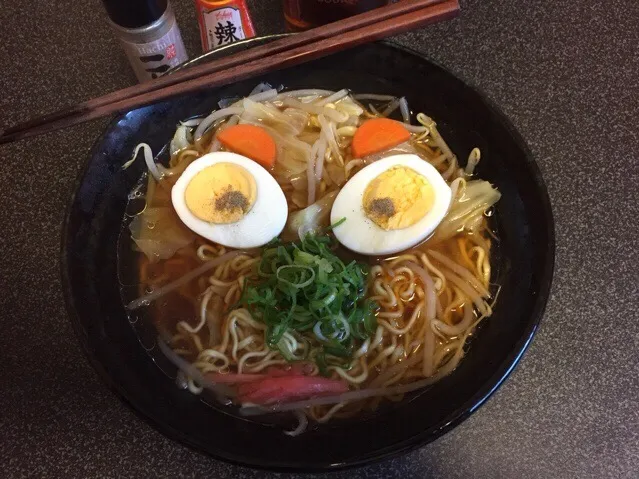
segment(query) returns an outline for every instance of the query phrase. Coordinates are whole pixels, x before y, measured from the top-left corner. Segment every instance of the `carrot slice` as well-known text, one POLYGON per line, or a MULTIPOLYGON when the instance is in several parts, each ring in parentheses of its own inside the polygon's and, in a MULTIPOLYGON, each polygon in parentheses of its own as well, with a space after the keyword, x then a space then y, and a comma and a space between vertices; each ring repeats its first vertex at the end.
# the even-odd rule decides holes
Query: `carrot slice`
POLYGON ((376 118, 364 122, 357 130, 354 135, 352 142, 352 153, 355 158, 361 158, 371 154, 386 150, 398 145, 406 141, 410 138, 410 133, 401 122, 384 118, 376 118))
POLYGON ((276 145, 274 140, 271 136, 265 129, 258 126, 246 124, 242 124, 229 127, 218 133, 217 138, 223 146, 229 150, 247 157, 268 168, 274 165, 276 157, 276 145))

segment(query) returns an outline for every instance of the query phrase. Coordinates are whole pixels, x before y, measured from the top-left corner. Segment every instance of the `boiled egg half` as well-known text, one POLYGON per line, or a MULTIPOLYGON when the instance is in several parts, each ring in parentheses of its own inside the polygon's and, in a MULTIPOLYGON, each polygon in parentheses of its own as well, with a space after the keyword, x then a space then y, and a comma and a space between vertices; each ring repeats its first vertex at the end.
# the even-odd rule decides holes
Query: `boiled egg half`
POLYGON ((451 189, 438 171, 426 161, 414 154, 404 154, 387 157, 367 166, 353 176, 340 191, 331 210, 331 224, 346 219, 333 230, 338 241, 351 250, 366 255, 384 255, 396 253, 407 249, 421 242, 431 235, 447 213, 451 200, 451 189))
POLYGON ((268 171, 251 159, 231 152, 216 152, 202 156, 191 163, 178 179, 172 190, 172 203, 179 217, 186 226, 199 235, 213 242, 232 248, 250 248, 264 245, 279 235, 286 223, 288 212, 287 204, 283 191, 268 171))

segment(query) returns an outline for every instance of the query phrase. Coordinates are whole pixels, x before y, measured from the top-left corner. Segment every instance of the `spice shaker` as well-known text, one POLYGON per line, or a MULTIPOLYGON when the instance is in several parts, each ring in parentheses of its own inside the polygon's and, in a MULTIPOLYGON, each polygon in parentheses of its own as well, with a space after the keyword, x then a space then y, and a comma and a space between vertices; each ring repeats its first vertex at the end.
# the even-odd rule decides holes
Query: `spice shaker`
POLYGON ((143 82, 151 80, 159 76, 173 67, 185 62, 188 58, 172 8, 168 0, 102 0, 113 28, 128 58, 139 81, 143 82))
POLYGON ((255 33, 245 0, 195 0, 201 35, 202 47, 204 52, 248 38, 254 37, 255 33))

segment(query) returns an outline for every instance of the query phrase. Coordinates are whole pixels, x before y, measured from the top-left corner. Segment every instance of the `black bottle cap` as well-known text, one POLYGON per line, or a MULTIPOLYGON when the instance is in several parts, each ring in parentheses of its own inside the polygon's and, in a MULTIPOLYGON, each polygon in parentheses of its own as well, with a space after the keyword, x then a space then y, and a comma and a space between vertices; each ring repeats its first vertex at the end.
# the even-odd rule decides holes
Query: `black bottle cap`
POLYGON ((113 22, 121 27, 131 29, 144 27, 156 21, 163 15, 167 8, 168 0, 102 0, 109 17, 113 22))

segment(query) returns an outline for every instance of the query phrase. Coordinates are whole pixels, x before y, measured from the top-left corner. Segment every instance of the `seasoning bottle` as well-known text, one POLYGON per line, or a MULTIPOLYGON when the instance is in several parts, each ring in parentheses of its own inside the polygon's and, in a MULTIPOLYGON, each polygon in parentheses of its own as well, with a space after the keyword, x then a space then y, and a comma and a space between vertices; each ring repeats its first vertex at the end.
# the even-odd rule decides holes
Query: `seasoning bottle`
POLYGON ((304 30, 329 23, 370 10, 386 5, 390 4, 392 0, 283 0, 284 14, 287 26, 289 30, 296 31, 304 30))
POLYGON ((185 62, 188 58, 174 14, 168 0, 102 0, 113 28, 128 58, 139 81, 144 82, 156 78, 173 67, 185 62))
POLYGON ((255 33, 245 0, 195 0, 201 35, 202 47, 204 52, 248 38, 254 37, 255 33))

